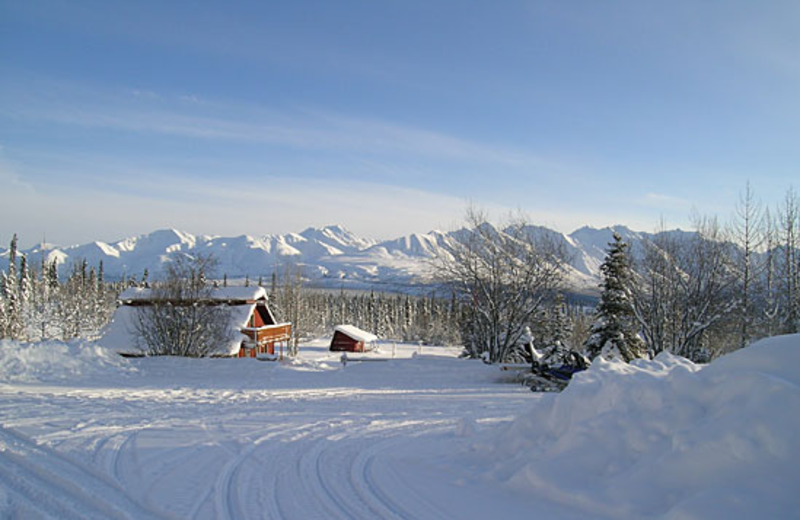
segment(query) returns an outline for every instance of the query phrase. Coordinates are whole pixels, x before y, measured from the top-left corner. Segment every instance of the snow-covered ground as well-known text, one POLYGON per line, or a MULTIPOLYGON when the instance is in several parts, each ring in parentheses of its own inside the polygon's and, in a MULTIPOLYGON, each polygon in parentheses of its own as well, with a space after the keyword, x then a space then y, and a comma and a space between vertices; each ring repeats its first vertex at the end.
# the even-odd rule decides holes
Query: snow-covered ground
POLYGON ((303 347, 300 360, 281 363, 242 359, 117 358, 92 345, 52 343, 32 346, 0 341, 0 518, 398 518, 402 519, 537 518, 790 518, 799 516, 800 451, 795 437, 800 425, 800 339, 795 336, 775 339, 728 356, 704 368, 667 356, 634 366, 598 362, 561 394, 543 396, 499 380, 500 372, 479 362, 457 359, 458 349, 382 344, 380 352, 350 356, 346 365, 320 341, 303 347))

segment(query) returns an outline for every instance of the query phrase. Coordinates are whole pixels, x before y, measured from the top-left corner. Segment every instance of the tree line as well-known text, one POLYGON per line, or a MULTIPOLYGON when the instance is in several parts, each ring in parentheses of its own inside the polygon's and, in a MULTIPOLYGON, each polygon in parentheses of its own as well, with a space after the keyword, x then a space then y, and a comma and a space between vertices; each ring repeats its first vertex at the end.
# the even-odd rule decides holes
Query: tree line
POLYGON ((117 296, 124 283, 109 283, 105 281, 102 262, 97 266, 91 266, 84 260, 74 263, 68 276, 63 280, 59 279, 57 260, 47 261, 43 255, 40 265, 31 265, 25 256, 18 253, 16 233, 12 238, 8 252, 8 266, 0 278, 0 337, 24 341, 43 341, 52 339, 69 340, 75 338, 96 338, 113 313, 117 296))
POLYGON ((730 222, 723 226, 713 217, 694 217, 695 235, 687 241, 678 241, 670 233, 662 232, 646 243, 640 259, 634 263, 635 279, 632 288, 633 307, 649 355, 667 351, 697 360, 704 360, 748 345, 757 339, 778 334, 790 334, 800 332, 800 263, 798 233, 800 202, 793 188, 787 191, 782 202, 775 209, 761 206, 749 184, 740 196, 730 222))
POLYGON ((665 351, 703 362, 725 353, 746 346, 756 339, 777 334, 797 333, 800 329, 800 245, 797 232, 800 225, 800 201, 791 187, 774 210, 759 204, 749 183, 737 202, 734 215, 726 225, 715 217, 693 216, 691 234, 668 232, 664 224, 632 252, 619 236, 615 236, 602 267, 602 294, 590 327, 586 330, 584 313, 571 313, 572 334, 552 334, 553 324, 544 329, 534 317, 544 315, 558 316, 568 258, 556 242, 538 233, 524 218, 516 217, 499 231, 478 211, 470 209, 467 216, 468 231, 450 254, 437 260, 437 275, 457 293, 468 309, 461 337, 470 355, 486 357, 495 363, 519 356, 519 345, 533 343, 550 355, 571 350, 582 351, 593 357, 602 353, 623 358, 651 357, 665 351))

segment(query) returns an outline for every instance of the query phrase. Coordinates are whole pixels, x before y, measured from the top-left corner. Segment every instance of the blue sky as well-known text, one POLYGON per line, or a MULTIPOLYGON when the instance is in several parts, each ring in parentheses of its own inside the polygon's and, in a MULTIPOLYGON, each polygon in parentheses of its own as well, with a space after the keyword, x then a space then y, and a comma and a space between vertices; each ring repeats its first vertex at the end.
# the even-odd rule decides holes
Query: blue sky
POLYGON ((636 1, 372 2, 14 2, 0 0, 0 244, 17 231, 28 246, 43 239, 59 244, 118 239, 164 227, 221 235, 280 233, 337 222, 366 237, 385 238, 458 225, 469 202, 485 208, 498 219, 507 211, 522 209, 533 221, 567 232, 585 224, 598 227, 618 223, 651 231, 663 217, 669 226, 687 226, 691 209, 727 218, 747 180, 767 205, 777 201, 800 176, 800 10, 798 2, 704 1, 642 2, 636 1))

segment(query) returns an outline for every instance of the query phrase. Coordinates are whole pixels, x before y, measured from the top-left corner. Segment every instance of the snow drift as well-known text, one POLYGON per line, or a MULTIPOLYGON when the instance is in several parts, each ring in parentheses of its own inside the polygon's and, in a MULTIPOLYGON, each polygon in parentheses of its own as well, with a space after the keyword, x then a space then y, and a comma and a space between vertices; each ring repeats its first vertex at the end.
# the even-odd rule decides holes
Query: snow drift
POLYGON ((89 342, 77 341, 67 342, 49 341, 41 343, 24 343, 8 340, 0 340, 0 382, 34 382, 61 381, 78 378, 84 381, 88 377, 104 374, 118 375, 125 372, 134 370, 126 360, 114 352, 89 342))
POLYGON ((800 334, 768 339, 717 360, 704 368, 683 359, 664 353, 652 361, 641 361, 630 365, 598 359, 588 371, 577 375, 564 393, 546 396, 492 439, 490 478, 506 482, 510 486, 612 518, 656 517, 674 519, 713 518, 788 518, 800 511, 800 442, 796 439, 800 428, 800 334))

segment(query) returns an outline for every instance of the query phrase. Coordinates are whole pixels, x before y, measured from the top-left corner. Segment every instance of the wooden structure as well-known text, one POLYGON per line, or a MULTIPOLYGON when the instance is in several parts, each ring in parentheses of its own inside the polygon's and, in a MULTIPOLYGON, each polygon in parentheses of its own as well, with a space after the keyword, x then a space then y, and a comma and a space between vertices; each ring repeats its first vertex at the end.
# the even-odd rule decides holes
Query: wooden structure
MULTIPOLYGON (((227 287, 211 289, 198 301, 169 302, 174 305, 225 305, 229 311, 231 335, 230 341, 212 355, 218 357, 257 357, 274 358, 282 355, 291 338, 292 331, 290 323, 278 323, 268 304, 266 291, 260 287, 227 287), (276 347, 280 349, 276 354, 276 347)), ((145 288, 129 288, 120 295, 118 308, 114 318, 103 338, 121 352, 128 350, 136 343, 130 336, 132 329, 134 310, 138 307, 156 304, 153 292, 145 288)))
POLYGON ((242 328, 241 332, 249 338, 243 341, 238 353, 238 357, 259 357, 260 355, 275 356, 275 346, 280 345, 280 358, 284 347, 291 340, 291 323, 277 323, 267 304, 266 297, 262 299, 255 301, 255 305, 248 319, 247 326, 242 328))
POLYGON ((377 336, 357 328, 351 325, 339 325, 334 330, 334 335, 331 342, 330 351, 357 352, 363 352, 371 349, 374 343, 377 339, 377 336))

